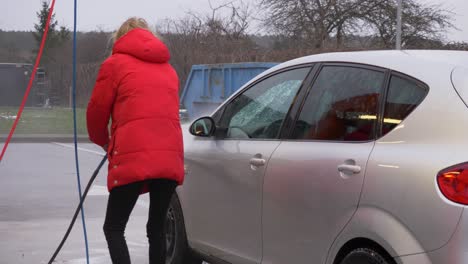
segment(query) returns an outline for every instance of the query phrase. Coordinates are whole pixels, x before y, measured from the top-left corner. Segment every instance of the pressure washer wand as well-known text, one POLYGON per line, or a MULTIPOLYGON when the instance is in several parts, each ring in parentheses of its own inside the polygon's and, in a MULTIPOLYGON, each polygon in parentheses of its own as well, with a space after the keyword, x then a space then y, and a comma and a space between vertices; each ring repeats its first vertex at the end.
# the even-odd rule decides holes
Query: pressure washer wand
POLYGON ((63 238, 58 247, 49 261, 48 264, 52 264, 66 241, 73 227, 76 220, 87 195, 95 179, 99 173, 100 170, 107 160, 107 156, 106 154, 94 172, 87 185, 84 191, 83 195, 77 208, 70 224, 63 238))

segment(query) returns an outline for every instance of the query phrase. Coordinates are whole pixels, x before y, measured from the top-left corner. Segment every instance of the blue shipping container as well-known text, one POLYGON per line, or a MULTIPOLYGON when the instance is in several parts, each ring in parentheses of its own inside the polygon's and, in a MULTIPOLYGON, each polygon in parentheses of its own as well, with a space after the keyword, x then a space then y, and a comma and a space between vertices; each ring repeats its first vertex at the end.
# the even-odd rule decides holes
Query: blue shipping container
POLYGON ((231 95, 254 77, 268 69, 278 64, 276 63, 237 63, 233 64, 193 65, 182 94, 181 101, 182 106, 187 110, 189 119, 193 119, 201 116, 210 114, 214 110, 231 95))

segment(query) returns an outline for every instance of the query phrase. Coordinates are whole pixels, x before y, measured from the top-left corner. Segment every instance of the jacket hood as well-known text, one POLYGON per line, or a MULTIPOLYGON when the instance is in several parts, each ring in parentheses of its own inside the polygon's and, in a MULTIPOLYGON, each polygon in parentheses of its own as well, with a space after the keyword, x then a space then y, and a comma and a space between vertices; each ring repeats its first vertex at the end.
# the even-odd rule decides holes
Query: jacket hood
POLYGON ((149 31, 144 29, 134 29, 129 32, 116 41, 113 48, 113 54, 125 54, 130 55, 144 61, 155 63, 167 63, 170 59, 170 54, 168 49, 166 45, 149 31))

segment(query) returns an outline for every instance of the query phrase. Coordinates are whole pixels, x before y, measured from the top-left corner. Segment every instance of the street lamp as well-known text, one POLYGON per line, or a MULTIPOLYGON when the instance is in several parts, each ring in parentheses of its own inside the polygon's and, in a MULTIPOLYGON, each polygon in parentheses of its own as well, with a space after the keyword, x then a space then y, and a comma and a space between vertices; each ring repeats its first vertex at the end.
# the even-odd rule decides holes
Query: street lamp
POLYGON ((397 0, 398 7, 397 8, 397 25, 396 48, 397 50, 401 50, 402 46, 402 11, 403 7, 402 6, 402 1, 404 0, 397 0))

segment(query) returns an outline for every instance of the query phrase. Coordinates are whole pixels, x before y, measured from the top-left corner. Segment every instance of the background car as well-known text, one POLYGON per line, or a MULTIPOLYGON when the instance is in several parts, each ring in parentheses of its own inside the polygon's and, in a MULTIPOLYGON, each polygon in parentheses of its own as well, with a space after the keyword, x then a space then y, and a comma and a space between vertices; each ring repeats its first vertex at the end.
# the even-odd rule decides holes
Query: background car
POLYGON ((231 97, 210 116, 199 119, 190 127, 191 135, 185 135, 186 181, 174 198, 168 223, 173 241, 169 243, 171 263, 201 263, 201 258, 211 263, 324 264, 411 264, 468 263, 468 216, 464 209, 468 202, 468 71, 468 52, 430 51, 375 51, 324 54, 301 58, 281 64, 256 77, 231 97))

